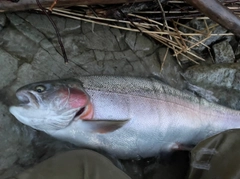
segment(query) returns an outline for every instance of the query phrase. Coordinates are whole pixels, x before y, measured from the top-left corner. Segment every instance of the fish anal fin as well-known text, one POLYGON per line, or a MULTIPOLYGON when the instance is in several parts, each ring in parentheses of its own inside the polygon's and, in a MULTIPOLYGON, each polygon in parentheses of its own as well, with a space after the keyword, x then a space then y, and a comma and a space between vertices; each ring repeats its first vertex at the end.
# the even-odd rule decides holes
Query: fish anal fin
POLYGON ((83 120, 83 122, 86 126, 91 132, 102 133, 102 134, 112 132, 120 128, 126 124, 129 120, 128 119, 126 120, 97 120, 91 119, 93 120, 83 120))

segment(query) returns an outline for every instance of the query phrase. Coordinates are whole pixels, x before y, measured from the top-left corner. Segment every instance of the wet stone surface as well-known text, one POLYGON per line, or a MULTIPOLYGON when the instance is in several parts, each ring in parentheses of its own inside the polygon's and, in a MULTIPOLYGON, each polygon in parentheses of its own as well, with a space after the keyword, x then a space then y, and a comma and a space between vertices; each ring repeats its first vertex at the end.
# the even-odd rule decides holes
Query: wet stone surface
MULTIPOLYGON (((0 15, 0 26, 5 28, 0 28, 0 63, 1 67, 0 76, 0 97, 1 101, 0 106, 1 113, 0 122, 0 126, 5 126, 0 128, 0 178, 5 179, 51 156, 60 151, 70 150, 77 147, 70 144, 56 140, 43 133, 30 128, 20 123, 9 113, 8 109, 10 105, 16 103, 15 92, 18 88, 26 84, 38 81, 72 77, 76 78, 81 75, 121 75, 134 76, 155 77, 179 89, 183 88, 183 79, 179 72, 180 68, 172 56, 170 52, 164 65, 164 70, 160 70, 166 48, 160 46, 148 38, 141 34, 111 29, 110 28, 53 16, 55 22, 60 31, 69 61, 69 63, 65 65, 54 29, 48 20, 46 16, 37 14, 23 13, 9 13, 0 15)), ((138 174, 132 178, 142 178, 138 174)), ((128 172, 132 170, 132 166, 127 168, 128 172)))
MULTIPOLYGON (((206 25, 207 24, 210 28, 212 25, 212 27, 216 25, 216 23, 209 19, 208 20, 207 19, 205 24, 204 20, 199 21, 199 20, 194 19, 189 22, 185 24, 185 25, 190 27, 196 30, 195 31, 195 32, 198 31, 200 32, 204 30, 205 32, 206 28, 206 25)), ((193 38, 189 38, 189 41, 193 43, 193 44, 197 41, 199 41, 204 40, 204 44, 209 46, 210 45, 211 45, 218 41, 223 39, 225 37, 216 35, 217 36, 211 36, 210 38, 206 36, 196 36, 193 38), (204 38, 207 38, 205 41, 204 38)), ((216 27, 212 32, 212 33, 219 34, 226 33, 227 31, 227 30, 220 26, 216 27)), ((206 47, 202 45, 198 45, 193 48, 196 52, 200 53, 206 49, 206 47)), ((194 31, 192 29, 180 27, 182 28, 179 29, 186 33, 194 33, 194 31)))
MULTIPOLYGON (((69 61, 69 63, 65 65, 54 29, 45 15, 26 13, 16 13, 0 14, 0 63, 1 67, 0 74, 0 141, 0 178, 5 179, 53 155, 58 152, 77 148, 71 144, 56 140, 43 133, 30 128, 20 123, 9 113, 8 109, 10 105, 16 103, 15 92, 18 88, 26 84, 43 80, 49 80, 63 78, 76 78, 81 75, 120 75, 150 77, 156 78, 174 87, 183 91, 190 89, 194 94, 235 109, 240 109, 239 95, 240 85, 239 63, 232 63, 234 58, 233 50, 227 50, 225 46, 231 49, 229 40, 224 41, 218 36, 211 38, 206 43, 216 49, 215 52, 215 61, 225 63, 214 64, 210 57, 206 57, 206 62, 202 62, 202 65, 194 66, 187 68, 190 65, 179 66, 171 52, 169 52, 165 61, 164 58, 166 48, 162 46, 145 36, 139 33, 128 32, 74 20, 52 16, 61 34, 69 61), (224 44, 222 46, 214 45, 216 42, 224 44)), ((188 168, 188 161, 189 153, 178 153, 173 155, 173 160, 166 162, 151 162, 152 159, 141 161, 123 161, 125 170, 133 179, 152 178, 178 179, 186 176, 188 168)), ((190 26, 197 26, 200 31, 203 25, 193 21, 190 26)), ((234 48, 236 60, 239 58, 239 47, 234 48)), ((227 31, 220 27, 213 33, 223 33, 227 31)), ((205 48, 200 46, 195 48, 196 52, 201 53, 205 48)), ((207 21, 211 25, 211 21, 207 21)))
MULTIPOLYGON (((16 169, 11 170, 13 169, 12 168, 15 163, 24 164, 26 166, 34 162, 32 156, 34 152, 31 144, 31 140, 32 140, 34 136, 30 129, 29 131, 26 126, 19 126, 16 120, 14 120, 8 111, 8 106, 4 105, 5 104, 0 103, 0 121, 1 125, 0 140, 1 140, 0 151, 1 151, 0 156, 1 161, 0 164, 1 173, 5 171, 9 170, 14 173, 17 172, 16 169)), ((17 169, 22 170, 21 164, 20 166, 19 164, 17 169)), ((11 174, 10 172, 7 173, 11 174)))
POLYGON ((224 41, 214 44, 212 48, 213 48, 215 58, 215 62, 218 63, 233 63, 235 59, 235 55, 231 45, 227 41, 224 41))
POLYGON ((190 89, 194 91, 201 96, 211 101, 216 102, 225 106, 235 109, 240 109, 240 100, 239 96, 240 88, 240 63, 230 63, 228 64, 221 64, 203 65, 193 66, 189 68, 185 71, 183 75, 190 84, 190 89))
POLYGON ((0 14, 0 30, 2 30, 6 23, 6 18, 5 14, 0 14))

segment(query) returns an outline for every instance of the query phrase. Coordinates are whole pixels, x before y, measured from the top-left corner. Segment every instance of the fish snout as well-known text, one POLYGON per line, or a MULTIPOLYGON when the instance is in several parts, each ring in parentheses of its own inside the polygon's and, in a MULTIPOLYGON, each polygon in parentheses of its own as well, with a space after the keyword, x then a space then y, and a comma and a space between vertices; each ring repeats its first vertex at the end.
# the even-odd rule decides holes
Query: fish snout
POLYGON ((17 92, 16 95, 20 103, 26 104, 30 102, 29 98, 28 97, 25 93, 21 92, 17 92))
POLYGON ((17 91, 16 93, 16 97, 18 98, 20 105, 34 105, 38 106, 38 101, 36 96, 32 93, 27 90, 20 90, 22 91, 17 91))

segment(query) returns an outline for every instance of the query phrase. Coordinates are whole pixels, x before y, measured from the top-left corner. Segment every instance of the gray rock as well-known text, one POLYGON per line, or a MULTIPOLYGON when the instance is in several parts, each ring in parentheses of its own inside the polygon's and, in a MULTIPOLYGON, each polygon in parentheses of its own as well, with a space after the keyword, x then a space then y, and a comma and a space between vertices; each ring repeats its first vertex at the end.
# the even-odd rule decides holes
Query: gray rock
POLYGON ((125 41, 125 33, 124 31, 120 31, 120 30, 115 28, 111 28, 110 30, 115 37, 117 42, 118 42, 119 46, 121 50, 124 50, 128 49, 128 46, 126 42, 125 41))
MULTIPOLYGON (((12 175, 31 165, 47 158, 57 152, 71 149, 75 147, 51 138, 47 135, 33 130, 19 123, 9 114, 7 105, 14 102, 13 97, 17 89, 23 85, 37 81, 61 78, 74 77, 76 78, 81 75, 105 74, 110 75, 147 76, 154 76, 179 89, 184 90, 185 86, 181 74, 182 70, 170 52, 169 52, 161 72, 161 66, 165 54, 166 48, 160 48, 147 38, 141 34, 131 32, 127 32, 64 18, 52 16, 58 27, 69 59, 69 63, 65 64, 61 55, 62 54, 56 36, 55 31, 46 17, 47 16, 27 13, 18 13, 14 14, 6 14, 10 24, 7 23, 5 28, 0 32, 0 49, 11 56, 6 55, 5 60, 13 62, 9 59, 14 58, 14 63, 12 66, 12 70, 7 68, 5 74, 10 74, 14 71, 8 83, 5 81, 0 92, 1 101, 5 103, 0 106, 0 114, 8 115, 0 118, 0 126, 4 126, 4 130, 0 135, 0 140, 3 141, 0 145, 0 163, 1 167, 0 174, 0 178, 4 178, 12 175), (15 66, 17 63, 19 66, 17 70, 15 66), (1 165, 2 160, 6 165, 1 165)), ((240 108, 240 100, 236 97, 239 93, 240 83, 240 79, 239 67, 234 64, 221 66, 219 63, 219 66, 201 66, 190 68, 184 74, 185 78, 190 82, 204 88, 204 94, 198 87, 199 95, 205 96, 208 95, 209 100, 215 100, 225 105, 236 108, 240 108)), ((164 167, 160 167, 161 172, 156 175, 152 174, 149 178, 158 178, 163 175, 172 178, 182 176, 182 170, 176 169, 183 165, 181 161, 174 169, 179 171, 178 175, 172 172, 171 165, 167 173, 164 167)), ((210 37, 213 39, 206 43, 211 44, 221 37, 210 37)), ((201 46, 195 50, 203 50, 201 46)), ((5 62, 1 57, 0 62, 5 62)), ((132 165, 129 170, 133 171, 132 165)), ((187 163, 183 168, 187 167, 187 163)))
POLYGON ((213 52, 214 50, 215 62, 218 63, 233 63, 235 59, 234 51, 233 50, 230 44, 226 41, 222 41, 222 42, 217 43, 212 46, 213 52))
POLYGON ((6 23, 6 18, 5 14, 1 13, 0 16, 0 32, 2 30, 6 23))
POLYGON ((137 35, 136 33, 132 32, 128 32, 126 35, 126 39, 125 37, 126 42, 130 48, 134 51, 148 51, 153 48, 153 43, 150 39, 146 38, 143 34, 139 34, 137 35))
MULTIPOLYGON (((209 45, 210 45, 219 40, 223 38, 223 36, 217 36, 219 35, 209 37, 208 39, 206 34, 206 36, 202 35, 203 36, 194 36, 195 40, 191 39, 193 38, 188 38, 188 39, 191 43, 187 44, 190 46, 195 43, 204 39, 205 38, 207 38, 204 42, 204 44, 209 45)), ((201 32, 202 30, 203 32, 201 33, 206 33, 206 26, 203 20, 202 21, 195 19, 192 20, 186 24, 185 25, 193 28, 201 32)), ((227 30, 222 27, 220 25, 215 28, 211 29, 212 31, 211 33, 219 34, 228 32, 227 31, 227 30)), ((200 53, 204 50, 206 49, 206 47, 202 45, 198 44, 200 45, 193 48, 193 50, 195 50, 200 53)), ((180 30, 186 33, 196 33, 192 30, 187 28, 181 27, 180 26, 180 30)), ((209 27, 216 25, 216 23, 209 19, 206 21, 209 27)))
POLYGON ((237 87, 237 83, 239 83, 235 81, 236 74, 238 74, 238 70, 240 70, 240 64, 233 63, 235 64, 223 64, 203 65, 199 65, 193 66, 187 69, 183 74, 186 79, 191 83, 199 84, 201 86, 205 85, 207 86, 214 85, 218 87, 225 87, 230 89, 234 89, 240 90, 240 88, 238 89, 237 87))
POLYGON ((114 34, 110 31, 108 27, 97 25, 92 26, 94 25, 92 24, 82 22, 82 35, 79 34, 80 37, 81 35, 83 39, 82 39, 85 44, 86 47, 90 49, 102 50, 107 51, 119 51, 121 50, 119 45, 116 41, 114 34))
MULTIPOLYGON (((21 124, 9 114, 8 107, 16 101, 15 92, 18 88, 26 84, 38 81, 62 78, 74 77, 76 78, 81 75, 92 75, 96 74, 117 75, 140 76, 155 76, 164 78, 171 73, 172 75, 178 73, 170 68, 176 68, 177 63, 168 62, 170 55, 165 63, 164 71, 160 72, 159 58, 162 54, 161 50, 158 52, 159 47, 146 37, 140 34, 128 32, 110 28, 53 16, 53 18, 60 30, 61 36, 69 59, 69 63, 65 65, 62 55, 56 36, 55 32, 48 20, 44 15, 25 13, 9 13, 6 16, 9 21, 4 29, 0 32, 0 65, 4 67, 0 72, 1 79, 0 86, 0 96, 2 104, 0 108, 1 113, 8 116, 0 119, 1 126, 4 126, 4 131, 0 133, 0 140, 3 141, 0 145, 0 178, 5 178, 14 174, 33 164, 54 154, 59 151, 68 150, 74 148, 70 145, 49 137, 49 136, 31 129, 26 126, 21 124)), ((169 83, 175 84, 173 75, 169 83)))
POLYGON ((33 28, 31 24, 23 19, 23 17, 22 17, 17 14, 7 14, 7 18, 9 19, 11 23, 16 29, 22 35, 28 38, 32 41, 36 43, 38 43, 45 38, 45 36, 35 28, 33 28))
POLYGON ((1 68, 0 73, 0 89, 1 89, 6 86, 10 83, 16 78, 16 74, 18 67, 18 60, 13 56, 8 53, 2 49, 0 47, 0 64, 1 68))
POLYGON ((211 101, 236 109, 240 109, 240 99, 239 95, 240 89, 240 64, 236 63, 231 64, 224 64, 202 65, 198 65, 188 68, 183 74, 184 78, 191 84, 197 86, 198 88, 195 87, 195 89, 190 86, 190 89, 194 90, 197 94, 211 101))
POLYGON ((130 32, 126 34, 126 36, 125 40, 129 47, 134 50, 135 49, 135 45, 137 37, 137 34, 133 32, 130 32))
POLYGON ((39 46, 37 43, 27 37, 22 34, 22 32, 17 29, 10 26, 7 27, 5 27, 1 32, 0 30, 1 35, 0 36, 1 48, 9 53, 13 56, 17 58, 18 58, 19 62, 21 60, 29 62, 33 59, 34 55, 36 52, 39 46))
POLYGON ((17 14, 13 13, 6 13, 6 16, 11 23, 12 24, 16 26, 22 23, 24 23, 24 21, 25 17, 21 18, 19 18, 19 16, 17 14))
POLYGON ((219 102, 219 99, 215 97, 213 91, 207 90, 201 87, 188 83, 188 86, 187 86, 189 90, 196 92, 198 95, 208 100, 208 101, 215 102, 215 103, 219 102))
MULTIPOLYGON (((31 25, 33 29, 39 30, 42 33, 48 38, 51 38, 56 37, 56 33, 51 23, 45 15, 34 14, 23 12, 15 14, 31 25)), ((75 20, 63 18, 56 16, 51 15, 51 19, 52 18, 60 33, 60 34, 69 33, 73 31, 79 31, 79 28, 81 28, 81 22, 75 20)), ((9 19, 11 20, 11 21, 15 19, 13 18, 9 19)))
POLYGON ((198 64, 202 62, 203 63, 208 63, 210 62, 206 59, 207 58, 203 56, 202 53, 198 53, 194 50, 191 50, 191 54, 187 53, 181 54, 178 55, 178 58, 182 65, 189 64, 198 64), (206 61, 203 61, 196 57, 199 57, 205 60, 206 61), (193 54, 195 55, 192 55, 193 54))
POLYGON ((240 43, 238 43, 238 44, 235 51, 235 56, 236 62, 240 62, 240 43))
POLYGON ((182 70, 175 58, 169 50, 166 58, 164 62, 163 60, 167 49, 166 47, 162 47, 158 49, 158 51, 157 55, 153 54, 151 56, 147 56, 144 60, 144 62, 148 68, 148 70, 152 72, 152 75, 157 77, 162 81, 171 86, 181 90, 185 88, 185 84, 183 79, 181 75, 182 70))
POLYGON ((15 166, 17 161, 20 166, 24 166, 29 165, 29 164, 35 162, 31 159, 34 153, 31 143, 32 138, 33 140, 33 133, 30 133, 32 132, 28 130, 28 127, 22 125, 18 122, 10 115, 8 111, 8 107, 3 104, 0 102, 0 135, 0 142, 1 140, 0 147, 0 173, 4 173, 7 172, 8 168, 15 166))
POLYGON ((153 42, 148 38, 146 38, 146 36, 142 34, 138 34, 137 37, 135 44, 134 49, 131 50, 138 51, 148 51, 152 49, 153 47, 153 42))

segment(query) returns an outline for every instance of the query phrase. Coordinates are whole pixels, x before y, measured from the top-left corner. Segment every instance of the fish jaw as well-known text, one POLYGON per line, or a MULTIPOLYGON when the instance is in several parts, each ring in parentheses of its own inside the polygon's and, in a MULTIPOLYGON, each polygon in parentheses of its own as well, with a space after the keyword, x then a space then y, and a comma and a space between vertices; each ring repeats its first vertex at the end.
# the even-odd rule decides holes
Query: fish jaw
POLYGON ((75 108, 76 109, 67 110, 56 113, 55 111, 49 110, 35 109, 31 109, 31 112, 29 112, 29 109, 25 107, 17 106, 11 106, 9 109, 10 113, 12 113, 20 122, 33 128, 38 130, 45 131, 54 130, 58 130, 66 127, 69 125, 79 109, 75 108))

